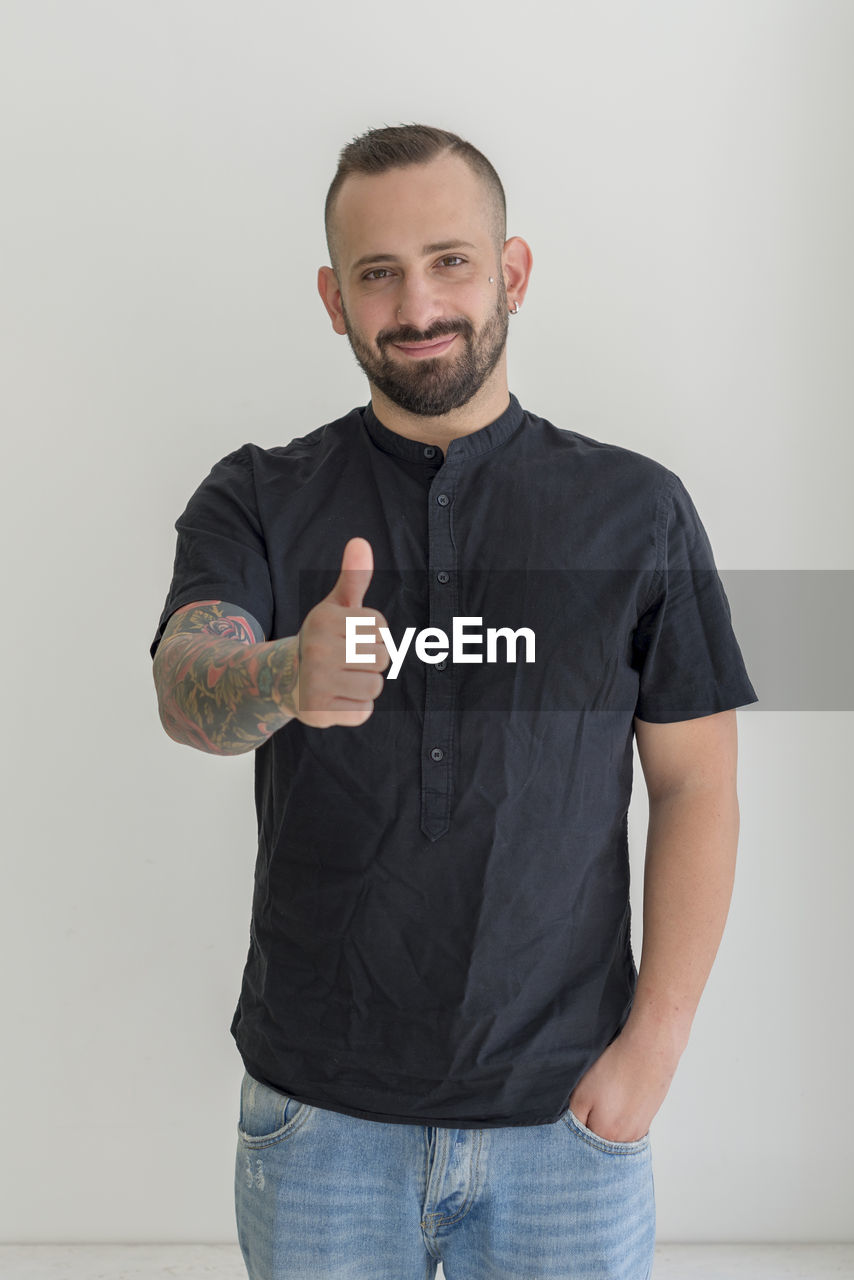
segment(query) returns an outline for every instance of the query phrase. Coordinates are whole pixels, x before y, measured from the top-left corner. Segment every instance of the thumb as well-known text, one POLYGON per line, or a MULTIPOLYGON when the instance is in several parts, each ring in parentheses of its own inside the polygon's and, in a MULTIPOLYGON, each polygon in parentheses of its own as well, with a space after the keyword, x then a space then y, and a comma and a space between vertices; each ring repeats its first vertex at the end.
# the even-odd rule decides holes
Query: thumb
POLYGON ((365 538, 355 537, 348 540, 344 549, 340 575, 328 597, 343 608, 357 608, 361 606, 372 577, 374 566, 372 549, 370 544, 365 538))

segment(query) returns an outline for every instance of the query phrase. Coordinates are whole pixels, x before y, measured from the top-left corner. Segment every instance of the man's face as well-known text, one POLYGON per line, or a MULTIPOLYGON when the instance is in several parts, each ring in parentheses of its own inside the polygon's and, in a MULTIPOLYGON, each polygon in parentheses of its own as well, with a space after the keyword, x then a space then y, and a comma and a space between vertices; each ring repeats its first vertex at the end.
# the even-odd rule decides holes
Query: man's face
POLYGON ((341 187, 335 212, 343 321, 354 356, 371 383, 405 411, 424 416, 440 416, 471 401, 500 360, 506 344, 509 314, 501 263, 497 259, 484 185, 461 158, 447 155, 426 165, 414 165, 377 175, 351 175, 341 187))

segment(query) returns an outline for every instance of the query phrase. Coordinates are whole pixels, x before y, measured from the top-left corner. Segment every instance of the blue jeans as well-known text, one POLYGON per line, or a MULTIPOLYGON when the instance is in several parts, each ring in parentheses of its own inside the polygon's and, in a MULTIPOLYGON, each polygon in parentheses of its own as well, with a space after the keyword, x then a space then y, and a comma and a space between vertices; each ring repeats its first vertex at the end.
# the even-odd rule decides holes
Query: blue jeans
POLYGON ((655 1205, 649 1133, 635 1142, 622 1143, 601 1139, 567 1110, 554 1124, 467 1129, 375 1122, 298 1102, 243 1073, 235 1171, 235 1201, 239 1242, 250 1280, 433 1280, 440 1260, 447 1280, 649 1280, 654 1253, 655 1205))

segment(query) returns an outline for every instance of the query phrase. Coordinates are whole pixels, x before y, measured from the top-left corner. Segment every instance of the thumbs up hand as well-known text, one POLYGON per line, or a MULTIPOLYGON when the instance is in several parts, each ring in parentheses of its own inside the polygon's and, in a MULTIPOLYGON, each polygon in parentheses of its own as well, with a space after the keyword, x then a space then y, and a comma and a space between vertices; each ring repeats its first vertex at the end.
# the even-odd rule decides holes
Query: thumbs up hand
POLYGON ((387 627, 386 619, 376 610, 362 605, 374 569, 372 548, 365 538, 353 537, 344 548, 340 575, 331 592, 306 615, 298 635, 298 671, 293 697, 297 718, 310 727, 326 728, 334 725, 355 726, 363 724, 372 714, 375 700, 383 690, 385 682, 379 673, 389 666, 390 656, 379 633, 379 627, 387 627), (367 660, 373 653, 375 661, 345 662, 346 621, 347 617, 373 617, 376 621, 375 642, 371 641, 369 634, 360 630, 359 651, 367 660))

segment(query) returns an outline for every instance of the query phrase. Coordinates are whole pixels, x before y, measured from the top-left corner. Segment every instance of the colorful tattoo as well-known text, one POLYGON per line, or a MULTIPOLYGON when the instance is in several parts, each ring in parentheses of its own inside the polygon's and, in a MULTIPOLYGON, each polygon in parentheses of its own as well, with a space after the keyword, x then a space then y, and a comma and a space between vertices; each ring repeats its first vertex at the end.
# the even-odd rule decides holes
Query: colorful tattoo
POLYGON ((182 608, 170 617, 155 655, 154 672, 162 724, 174 741, 214 754, 231 755, 253 751, 296 715, 292 697, 298 673, 298 635, 264 643, 263 630, 254 617, 236 605, 221 601, 201 601, 182 608))

